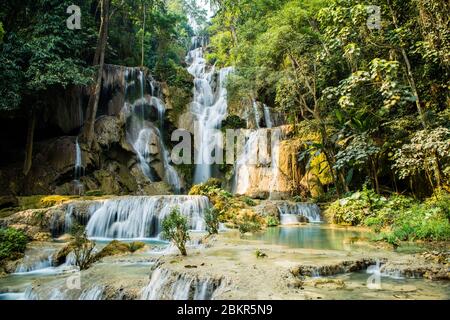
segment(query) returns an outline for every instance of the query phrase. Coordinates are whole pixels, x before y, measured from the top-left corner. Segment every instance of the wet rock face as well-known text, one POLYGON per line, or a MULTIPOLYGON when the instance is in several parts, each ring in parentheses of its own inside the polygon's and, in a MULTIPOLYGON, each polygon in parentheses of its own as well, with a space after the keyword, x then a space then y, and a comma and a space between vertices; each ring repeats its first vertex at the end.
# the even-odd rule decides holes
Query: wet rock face
POLYGON ((344 273, 360 271, 368 268, 369 266, 377 264, 377 260, 370 258, 365 258, 360 260, 350 261, 343 261, 335 264, 314 266, 316 265, 301 265, 297 267, 290 269, 292 274, 297 277, 302 277, 309 276, 307 277, 320 276, 330 276, 344 273))
POLYGON ((7 208, 15 207, 18 206, 18 199, 15 197, 11 195, 7 196, 0 196, 0 209, 7 208))
POLYGON ((210 278, 197 275, 187 272, 182 273, 170 270, 163 267, 157 267, 152 273, 149 284, 144 288, 141 294, 141 300, 214 300, 215 292, 227 282, 222 277, 210 278))

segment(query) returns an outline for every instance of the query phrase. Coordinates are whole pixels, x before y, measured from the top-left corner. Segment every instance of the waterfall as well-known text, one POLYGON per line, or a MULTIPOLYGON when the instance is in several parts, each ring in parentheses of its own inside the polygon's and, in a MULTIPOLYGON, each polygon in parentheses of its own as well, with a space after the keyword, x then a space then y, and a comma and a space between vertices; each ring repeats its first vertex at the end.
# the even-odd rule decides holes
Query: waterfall
POLYGON ((307 218, 309 222, 321 222, 320 208, 316 204, 304 203, 290 203, 285 202, 281 203, 277 203, 277 207, 280 214, 280 221, 282 225, 297 224, 300 222, 300 217, 307 218))
POLYGON ((56 250, 52 249, 48 249, 43 251, 37 258, 29 256, 25 256, 22 263, 17 267, 14 273, 16 274, 20 274, 29 273, 27 274, 36 273, 46 273, 53 265, 53 256, 56 250))
POLYGON ((155 174, 152 170, 151 163, 154 159, 153 157, 159 153, 164 170, 164 179, 172 188, 175 193, 181 193, 181 181, 177 172, 174 167, 170 164, 170 154, 167 149, 163 137, 163 131, 165 118, 166 108, 161 99, 155 95, 157 86, 152 80, 148 91, 146 77, 142 70, 133 68, 128 68, 125 73, 126 95, 125 109, 128 111, 127 128, 127 136, 128 140, 133 147, 138 158, 141 169, 145 176, 153 182, 157 181, 155 174), (149 120, 150 116, 148 107, 152 107, 156 110, 157 125, 149 120))
POLYGON ((78 299, 79 300, 88 300, 92 301, 97 300, 102 300, 103 295, 104 291, 104 287, 102 286, 97 285, 90 288, 84 290, 80 295, 78 299))
POLYGON ((270 111, 269 107, 265 104, 263 104, 264 117, 266 126, 268 128, 272 128, 273 126, 270 111))
POLYGON ((238 155, 235 167, 234 185, 233 190, 235 194, 247 194, 253 186, 261 186, 261 190, 265 187, 270 196, 273 192, 278 190, 278 181, 279 169, 278 165, 279 159, 279 147, 281 136, 281 130, 275 129, 259 129, 251 131, 247 134, 248 138, 242 151, 238 155), (266 185, 260 185, 263 180, 266 185), (270 133, 270 145, 268 137, 270 133))
POLYGON ((186 274, 187 273, 179 274, 166 269, 158 268, 153 271, 150 282, 141 292, 141 300, 213 300, 214 292, 220 287, 222 280, 220 280, 209 278, 200 278, 194 275, 186 274))
POLYGON ((196 123, 195 133, 196 137, 196 165, 194 177, 194 183, 202 183, 209 179, 212 175, 212 170, 211 165, 213 164, 212 153, 215 147, 222 146, 222 134, 213 134, 213 129, 219 129, 227 114, 227 97, 226 82, 227 78, 234 69, 230 67, 221 69, 217 74, 214 67, 208 66, 204 57, 204 52, 206 41, 200 37, 193 37, 192 42, 192 49, 187 55, 186 60, 189 65, 188 72, 194 76, 194 98, 191 104, 191 111, 195 117, 196 123))
POLYGON ((80 183, 80 179, 84 174, 84 168, 82 162, 82 153, 78 137, 76 138, 75 149, 75 156, 74 177, 74 193, 77 194, 81 194, 83 191, 83 186, 81 182, 80 183))
POLYGON ((271 180, 269 190, 269 197, 271 200, 273 196, 273 192, 279 190, 279 152, 281 135, 281 131, 279 130, 274 130, 272 131, 271 160, 272 160, 271 167, 271 180))
POLYGON ((257 100, 253 100, 252 102, 253 108, 255 119, 256 128, 259 129, 260 127, 261 116, 259 112, 259 107, 257 102, 255 101, 257 100))
POLYGON ((188 218, 190 229, 197 231, 203 231, 205 227, 203 216, 206 209, 209 208, 209 201, 207 197, 199 196, 153 196, 151 197, 122 197, 105 201, 102 206, 95 211, 88 223, 86 229, 88 236, 92 238, 123 239, 142 239, 158 237, 161 232, 161 222, 171 211, 174 207, 179 207, 181 214, 188 218))

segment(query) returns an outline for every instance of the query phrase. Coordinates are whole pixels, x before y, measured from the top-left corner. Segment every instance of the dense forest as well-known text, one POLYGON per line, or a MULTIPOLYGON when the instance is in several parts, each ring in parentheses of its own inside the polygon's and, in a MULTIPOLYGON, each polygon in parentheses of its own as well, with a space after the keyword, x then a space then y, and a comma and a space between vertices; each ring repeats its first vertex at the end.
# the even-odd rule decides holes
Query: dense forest
MULTIPOLYGON (((175 243, 184 257, 189 254, 190 231, 208 231, 208 237, 229 230, 238 230, 241 237, 259 231, 272 236, 286 224, 325 223, 322 240, 328 238, 328 225, 348 228, 359 227, 371 234, 371 241, 396 249, 404 243, 427 243, 448 251, 450 229, 450 4, 444 0, 281 0, 4 0, 0 9, 0 235, 0 272, 11 273, 6 262, 22 256, 29 241, 51 241, 70 233, 73 241, 54 256, 60 266, 76 248, 93 255, 96 238, 114 240, 101 252, 79 265, 84 271, 106 256, 136 252, 148 244, 138 242, 119 244, 116 239, 168 239, 175 243), (172 134, 181 128, 196 140, 198 122, 202 136, 187 158, 213 152, 206 147, 210 129, 217 129, 222 142, 228 128, 248 134, 232 164, 177 163, 171 153, 177 146, 172 134), (253 155, 272 158, 251 166, 242 162, 253 155), (259 139, 270 136, 271 146, 260 147, 259 139)), ((429 276, 448 280, 448 271, 443 277, 439 265, 429 276)), ((256 259, 268 257, 257 249, 256 259)))

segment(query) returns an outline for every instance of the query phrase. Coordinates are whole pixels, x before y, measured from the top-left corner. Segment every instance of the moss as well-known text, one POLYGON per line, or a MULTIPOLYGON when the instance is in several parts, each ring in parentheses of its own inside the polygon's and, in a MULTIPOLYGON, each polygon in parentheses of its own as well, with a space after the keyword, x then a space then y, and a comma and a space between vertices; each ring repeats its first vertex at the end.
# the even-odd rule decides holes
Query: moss
POLYGON ((85 196, 91 197, 90 196, 96 197, 100 197, 105 195, 103 191, 101 190, 91 190, 86 192, 85 191, 85 196))
POLYGON ((106 246, 96 255, 95 259, 97 260, 110 256, 122 255, 130 253, 133 253, 145 247, 145 243, 137 241, 129 243, 125 243, 115 240, 113 241, 112 241, 106 246))
POLYGON ((46 196, 40 199, 39 203, 40 203, 41 208, 46 208, 62 204, 69 201, 73 199, 74 198, 69 196, 53 195, 49 195, 51 196, 46 196))
POLYGON ((56 253, 53 257, 53 263, 57 266, 58 266, 65 263, 66 261, 67 256, 71 253, 70 252, 74 250, 74 245, 71 241, 71 243, 67 244, 56 253))

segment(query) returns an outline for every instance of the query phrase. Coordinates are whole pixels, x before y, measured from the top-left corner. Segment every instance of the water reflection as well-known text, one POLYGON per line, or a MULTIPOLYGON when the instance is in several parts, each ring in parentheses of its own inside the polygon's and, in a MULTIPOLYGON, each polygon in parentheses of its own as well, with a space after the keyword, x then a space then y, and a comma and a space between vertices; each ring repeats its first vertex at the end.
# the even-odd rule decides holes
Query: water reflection
POLYGON ((345 228, 339 228, 323 225, 307 224, 309 225, 294 227, 282 227, 269 228, 264 232, 253 235, 250 239, 264 241, 265 243, 277 245, 285 245, 294 248, 319 249, 336 250, 351 250, 351 245, 358 240, 367 237, 364 232, 357 230, 352 230, 345 228))

